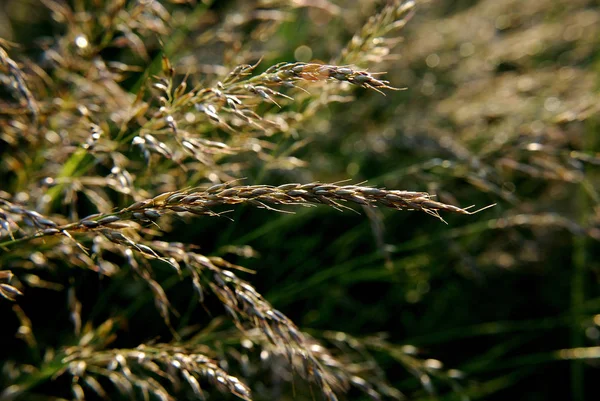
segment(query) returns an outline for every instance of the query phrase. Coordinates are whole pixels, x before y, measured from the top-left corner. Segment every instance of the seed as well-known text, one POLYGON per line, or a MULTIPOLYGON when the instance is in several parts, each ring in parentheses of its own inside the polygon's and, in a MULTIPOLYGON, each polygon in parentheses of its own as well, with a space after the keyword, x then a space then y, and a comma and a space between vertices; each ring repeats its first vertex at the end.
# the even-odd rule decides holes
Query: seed
POLYGON ((278 186, 277 189, 279 189, 285 191, 296 188, 302 184, 296 183, 289 183, 291 184, 286 184, 278 186))
POLYGON ((151 210, 146 210, 144 211, 144 215, 150 218, 159 218, 161 215, 158 211, 150 209, 151 210))
POLYGON ((230 188, 220 192, 219 195, 222 197, 228 197, 238 195, 239 189, 235 188, 230 188))
POLYGON ((98 223, 98 224, 102 225, 115 222, 120 220, 121 219, 117 216, 113 215, 112 216, 108 216, 97 221, 98 223))
POLYGON ((182 201, 181 202, 186 204, 193 203, 196 201, 200 200, 204 197, 196 195, 195 195, 189 195, 180 200, 182 201))
POLYGON ((352 78, 352 82, 355 83, 361 84, 368 83, 372 81, 372 77, 371 77, 367 75, 358 75, 352 78))
POLYGON ((386 196, 385 194, 385 199, 386 199, 393 202, 405 203, 406 201, 407 200, 397 195, 391 194, 387 194, 386 196))
POLYGON ((146 206, 149 202, 147 201, 138 201, 140 202, 136 202, 127 208, 126 210, 129 211, 140 209, 146 206))
POLYGON ((365 199, 361 197, 353 195, 352 195, 345 198, 355 203, 363 205, 369 205, 369 202, 365 199))
POLYGON ((45 226, 56 227, 57 225, 56 223, 50 220, 43 218, 38 218, 37 221, 40 224, 45 226))
POLYGON ((23 295, 21 291, 20 291, 15 287, 12 286, 8 284, 0 284, 0 293, 2 293, 8 295, 12 298, 15 296, 19 295, 23 295))
POLYGON ((347 189, 339 189, 335 191, 335 194, 341 196, 350 195, 355 193, 356 192, 355 190, 347 189))
POLYGON ((307 194, 307 191, 303 190, 291 190, 286 193, 289 195, 295 197, 300 197, 307 194))
POLYGON ((258 188, 260 189, 256 189, 251 192, 251 196, 258 196, 270 193, 272 192, 272 190, 267 188, 258 188))
POLYGON ((89 220, 83 220, 85 221, 81 221, 81 224, 86 227, 89 228, 94 228, 99 226, 99 223, 95 221, 89 220))
POLYGON ((137 244, 138 250, 139 248, 142 252, 153 255, 155 254, 154 250, 153 250, 149 247, 145 245, 141 244, 137 244))
POLYGON ((167 198, 165 202, 169 204, 173 203, 177 203, 182 199, 187 196, 187 195, 180 193, 175 193, 167 198))
POLYGON ((336 189, 338 187, 334 185, 320 185, 313 188, 316 191, 327 191, 332 189, 336 189))

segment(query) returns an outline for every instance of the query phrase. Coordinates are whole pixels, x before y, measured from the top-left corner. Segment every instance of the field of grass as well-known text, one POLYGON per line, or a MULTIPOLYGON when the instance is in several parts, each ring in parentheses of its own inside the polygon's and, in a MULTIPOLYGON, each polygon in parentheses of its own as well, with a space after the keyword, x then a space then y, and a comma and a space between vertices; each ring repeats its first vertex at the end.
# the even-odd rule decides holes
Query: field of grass
POLYGON ((10 0, 0 13, 0 401, 119 400, 503 400, 594 399, 600 358, 600 3, 592 0, 253 0, 10 0))

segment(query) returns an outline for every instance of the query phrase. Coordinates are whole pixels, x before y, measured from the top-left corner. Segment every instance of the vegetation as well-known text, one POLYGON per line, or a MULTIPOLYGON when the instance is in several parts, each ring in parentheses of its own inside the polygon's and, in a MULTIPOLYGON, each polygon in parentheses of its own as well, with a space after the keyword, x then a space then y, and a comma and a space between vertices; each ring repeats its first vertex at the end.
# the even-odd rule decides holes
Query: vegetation
POLYGON ((237 1, 183 0, 13 0, 0 13, 0 232, 1 400, 175 400, 220 399, 268 400, 359 399, 586 399, 594 393, 600 348, 599 242, 600 238, 600 135, 599 131, 600 7, 592 0, 463 0, 459 1, 283 0, 237 1))

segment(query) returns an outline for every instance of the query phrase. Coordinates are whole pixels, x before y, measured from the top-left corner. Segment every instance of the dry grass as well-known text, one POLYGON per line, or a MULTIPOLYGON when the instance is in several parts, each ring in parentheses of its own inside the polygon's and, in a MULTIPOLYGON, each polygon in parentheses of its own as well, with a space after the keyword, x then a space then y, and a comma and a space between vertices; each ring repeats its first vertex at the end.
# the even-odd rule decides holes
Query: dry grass
MULTIPOLYGON (((585 129, 599 113, 595 70, 586 67, 598 46, 598 11, 584 0, 566 4, 558 11, 551 1, 541 0, 518 6, 512 1, 480 1, 462 11, 445 14, 430 3, 405 0, 347 2, 346 8, 329 1, 81 1, 43 0, 44 10, 30 13, 31 35, 18 26, 26 6, 13 2, 2 15, 8 22, 0 40, 0 289, 9 322, 1 335, 23 346, 8 349, 2 365, 0 400, 59 399, 199 399, 232 396, 243 399, 352 399, 363 396, 376 400, 431 397, 440 381, 465 398, 476 392, 461 380, 465 376, 411 346, 401 346, 381 335, 309 330, 283 313, 276 301, 260 294, 262 272, 240 266, 242 256, 259 254, 230 239, 235 227, 254 226, 245 205, 282 216, 322 204, 340 211, 365 209, 383 266, 364 273, 402 282, 409 303, 417 303, 431 288, 429 269, 468 265, 469 274, 480 274, 479 266, 497 265, 506 270, 541 261, 554 242, 545 233, 557 228, 583 240, 600 241, 597 178, 587 170, 600 164, 594 138, 585 129), (474 215, 470 207, 459 207, 458 197, 483 205, 502 202, 491 219, 452 229, 436 221, 474 215), (381 363, 398 362, 420 385, 395 388, 381 363), (52 338, 34 306, 45 300, 57 311, 60 340, 52 338), (414 214, 415 228, 384 211, 416 210, 434 217, 414 214), (391 220, 403 229, 393 244, 386 244, 391 220), (136 313, 153 328, 139 335, 136 313), (563 65, 537 62, 559 52, 563 65), (88 279, 103 289, 90 301, 88 279), (564 22, 542 17, 553 12, 566 14, 564 22), (574 187, 586 201, 570 203, 574 187), (441 237, 445 252, 431 252, 441 237), (531 230, 534 241, 519 230, 531 230)), ((583 285, 585 245, 582 241, 573 256, 579 269, 573 280, 573 319, 584 319, 583 285)), ((335 304, 335 288, 317 276, 293 285, 289 297, 321 292, 335 304)), ((317 262, 318 271, 352 283, 351 266, 364 263, 360 257, 343 263, 317 262)), ((352 254, 352 238, 365 238, 349 230, 327 244, 337 262, 352 254)), ((309 215, 305 220, 312 230, 320 230, 309 215)), ((318 256, 304 255, 309 265, 318 256)), ((279 241, 283 253, 287 239, 279 241)))

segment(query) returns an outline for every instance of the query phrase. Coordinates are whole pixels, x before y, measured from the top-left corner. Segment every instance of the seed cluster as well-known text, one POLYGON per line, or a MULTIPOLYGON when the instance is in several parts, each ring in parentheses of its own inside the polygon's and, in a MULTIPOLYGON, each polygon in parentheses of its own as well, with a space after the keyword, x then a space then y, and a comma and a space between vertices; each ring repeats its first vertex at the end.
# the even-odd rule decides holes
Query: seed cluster
POLYGON ((74 384, 73 391, 75 395, 83 395, 84 391, 80 383, 96 392, 100 396, 107 396, 96 377, 102 377, 108 380, 125 395, 135 398, 135 387, 146 394, 151 394, 161 400, 174 400, 167 389, 158 381, 151 376, 160 372, 176 384, 182 376, 196 396, 203 400, 206 396, 201 388, 200 379, 207 380, 210 385, 226 393, 232 393, 245 400, 251 400, 251 391, 245 384, 235 377, 230 375, 217 365, 216 361, 193 349, 188 349, 168 344, 141 345, 134 349, 113 349, 105 351, 94 351, 87 347, 81 346, 68 348, 62 362, 67 364, 67 369, 74 378, 74 384))

